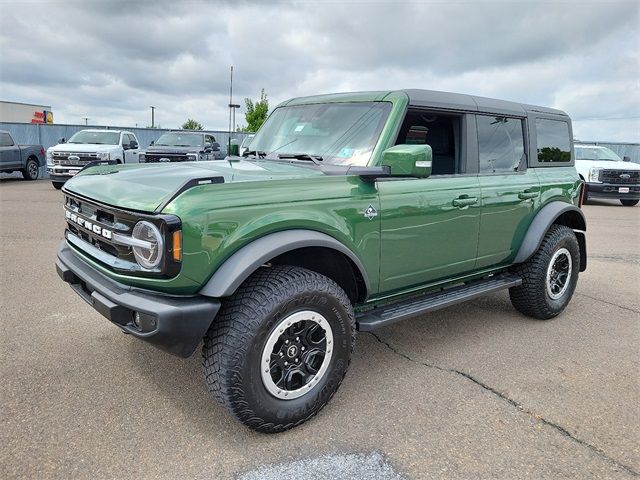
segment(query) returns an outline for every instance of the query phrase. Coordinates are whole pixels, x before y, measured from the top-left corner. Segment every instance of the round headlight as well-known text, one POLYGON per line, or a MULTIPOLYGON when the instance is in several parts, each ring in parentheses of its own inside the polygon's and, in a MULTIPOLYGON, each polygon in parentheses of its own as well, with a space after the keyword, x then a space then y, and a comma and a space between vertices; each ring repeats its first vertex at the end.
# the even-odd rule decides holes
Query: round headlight
POLYGON ((154 269, 159 265, 162 259, 164 246, 162 236, 158 228, 152 223, 145 221, 139 221, 134 227, 132 234, 133 239, 141 241, 139 245, 133 246, 133 252, 136 260, 140 266, 146 269, 154 269))

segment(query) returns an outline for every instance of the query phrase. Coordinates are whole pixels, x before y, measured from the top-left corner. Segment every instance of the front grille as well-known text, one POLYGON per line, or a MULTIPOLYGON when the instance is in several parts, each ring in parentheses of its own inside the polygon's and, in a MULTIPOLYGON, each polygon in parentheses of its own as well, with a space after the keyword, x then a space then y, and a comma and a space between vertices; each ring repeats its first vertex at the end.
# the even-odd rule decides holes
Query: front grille
POLYGON ((186 154, 176 153, 169 154, 155 153, 145 153, 145 163, 151 163, 160 162, 160 159, 167 159, 171 162, 181 162, 193 160, 188 158, 186 154))
POLYGON ((52 154, 53 164, 63 165, 82 166, 90 162, 98 160, 98 154, 89 152, 53 152, 52 154))
POLYGON ((628 170, 610 170, 604 169, 600 171, 599 180, 604 183, 615 184, 627 185, 634 184, 640 184, 640 171, 628 170))
POLYGON ((181 262, 172 259, 170 246, 173 233, 181 228, 180 219, 173 215, 132 212, 103 204, 67 193, 64 201, 65 217, 67 222, 66 237, 68 242, 96 261, 115 272, 136 276, 157 277, 168 278, 177 275, 181 267, 181 262), (132 246, 121 243, 124 237, 131 237, 134 226, 139 220, 145 220, 154 224, 160 231, 164 240, 164 245, 170 248, 164 252, 163 260, 155 270, 145 270, 136 262, 132 246))

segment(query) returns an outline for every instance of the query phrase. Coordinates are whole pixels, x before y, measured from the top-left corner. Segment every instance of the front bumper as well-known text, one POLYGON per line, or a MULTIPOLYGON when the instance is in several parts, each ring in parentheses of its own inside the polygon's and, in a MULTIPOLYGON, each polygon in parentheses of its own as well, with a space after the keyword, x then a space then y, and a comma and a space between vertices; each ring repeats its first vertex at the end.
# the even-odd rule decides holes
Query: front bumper
POLYGON ((185 358, 191 356, 207 331, 220 308, 220 301, 200 296, 192 297, 183 297, 164 295, 139 290, 114 281, 94 269, 86 263, 63 241, 59 247, 56 265, 56 269, 61 279, 70 285, 75 292, 101 314, 125 332, 133 335, 175 355, 185 358), (134 322, 134 316, 138 312, 138 326, 134 322))
POLYGON ((68 167, 48 164, 47 166, 47 170, 50 180, 64 182, 69 179, 76 175, 83 167, 81 166, 68 167))
POLYGON ((620 199, 627 199, 631 200, 640 199, 640 185, 626 185, 602 183, 586 183, 587 192, 588 198, 620 199), (629 190, 626 192, 620 192, 620 188, 629 190))

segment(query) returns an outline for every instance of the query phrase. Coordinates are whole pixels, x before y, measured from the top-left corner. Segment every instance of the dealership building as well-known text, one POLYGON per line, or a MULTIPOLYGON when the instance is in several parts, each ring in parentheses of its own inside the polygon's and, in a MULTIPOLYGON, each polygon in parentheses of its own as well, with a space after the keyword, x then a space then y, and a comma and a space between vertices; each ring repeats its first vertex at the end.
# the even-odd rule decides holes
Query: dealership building
POLYGON ((44 124, 53 124, 53 114, 51 106, 4 101, 0 101, 0 122, 21 123, 44 124))

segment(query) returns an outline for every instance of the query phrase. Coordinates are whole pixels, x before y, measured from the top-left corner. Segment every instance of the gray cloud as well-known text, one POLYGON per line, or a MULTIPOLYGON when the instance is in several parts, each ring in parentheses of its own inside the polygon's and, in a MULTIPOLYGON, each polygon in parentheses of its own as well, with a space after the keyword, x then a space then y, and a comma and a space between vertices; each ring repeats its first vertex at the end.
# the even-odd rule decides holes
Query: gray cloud
POLYGON ((163 126, 176 127, 188 117, 196 118, 210 128, 227 128, 229 65, 234 64, 236 101, 246 97, 255 98, 264 86, 273 105, 291 96, 359 89, 428 88, 476 94, 558 107, 569 112, 573 117, 577 137, 637 141, 640 137, 640 112, 639 9, 637 2, 424 1, 396 2, 351 0, 343 2, 130 2, 122 1, 0 2, 0 77, 2 98, 9 100, 52 104, 57 122, 78 122, 84 115, 99 123, 129 125, 149 123, 148 105, 157 105, 157 119, 163 126))

